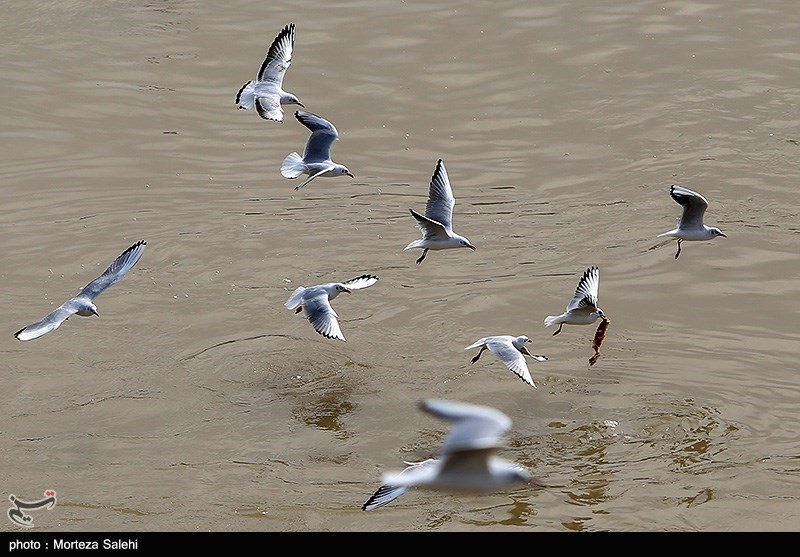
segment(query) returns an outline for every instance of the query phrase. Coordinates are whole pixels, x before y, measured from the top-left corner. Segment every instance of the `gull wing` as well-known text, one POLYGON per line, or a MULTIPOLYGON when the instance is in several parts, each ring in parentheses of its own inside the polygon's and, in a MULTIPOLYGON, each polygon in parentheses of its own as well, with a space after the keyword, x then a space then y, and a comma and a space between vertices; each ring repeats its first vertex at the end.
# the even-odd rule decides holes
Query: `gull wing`
POLYGON ((115 260, 100 276, 83 287, 76 297, 87 296, 91 301, 103 292, 107 288, 121 280, 131 269, 138 261, 142 255, 147 241, 141 240, 128 248, 119 256, 115 260))
POLYGON ((365 274, 350 280, 341 283, 345 285, 350 289, 354 290, 366 288, 374 284, 379 280, 377 276, 365 274))
POLYGON ((679 228, 684 229, 702 228, 704 214, 708 206, 708 202, 703 196, 698 193, 683 187, 676 185, 670 185, 670 194, 673 199, 683 207, 679 228))
POLYGON ((25 327, 16 332, 14 336, 20 341, 32 340, 58 328, 63 322, 78 311, 78 305, 73 298, 63 304, 53 311, 40 321, 25 327))
POLYGON ((593 266, 587 269, 584 273, 578 284, 574 297, 568 305, 566 309, 570 311, 581 308, 596 308, 598 303, 599 277, 599 269, 593 266))
POLYGON ((318 294, 311 296, 304 296, 302 302, 303 312, 318 333, 327 338, 336 339, 345 341, 338 322, 338 316, 330 304, 327 292, 321 289, 318 294))
POLYGON ((506 367, 526 383, 537 389, 530 373, 523 353, 515 347, 513 345, 510 340, 495 338, 491 338, 486 343, 487 347, 506 365, 506 367))
POLYGON ((440 223, 418 213, 412 209, 410 209, 411 215, 415 218, 420 229, 423 235, 423 239, 430 240, 446 240, 449 236, 447 229, 440 223))
POLYGON ((312 132, 308 139, 305 150, 303 159, 305 163, 322 162, 330 160, 330 148, 332 144, 338 137, 338 132, 334 126, 328 121, 318 115, 304 111, 295 111, 295 118, 312 132))
POLYGON ((455 200, 447 173, 442 159, 439 159, 431 179, 429 189, 429 194, 425 212, 425 217, 432 221, 439 223, 448 231, 452 231, 452 214, 455 203, 455 200))
POLYGON ((317 177, 335 168, 335 164, 330 164, 323 167, 303 182, 293 189, 298 190, 303 187, 309 183, 317 177))
POLYGON ((295 27, 294 23, 290 23, 282 29, 273 41, 259 70, 257 79, 261 82, 272 82, 281 86, 286 71, 291 64, 292 54, 295 38, 295 27))
MULTIPOLYGON (((381 507, 393 501, 402 495, 410 489, 411 485, 402 485, 382 484, 362 506, 362 510, 369 511, 381 507)), ((395 476, 398 478, 412 474, 420 470, 430 470, 436 467, 438 461, 432 458, 421 462, 415 463, 407 463, 408 467, 395 476)))
POLYGON ((283 110, 280 104, 280 98, 276 95, 271 95, 269 96, 260 96, 255 98, 255 107, 257 112, 261 118, 283 122, 283 110))
POLYGON ((499 411, 488 407, 442 400, 429 399, 421 402, 421 409, 441 419, 451 422, 451 429, 442 447, 442 454, 455 452, 498 448, 501 444, 499 437, 511 428, 511 420, 506 415, 499 411))

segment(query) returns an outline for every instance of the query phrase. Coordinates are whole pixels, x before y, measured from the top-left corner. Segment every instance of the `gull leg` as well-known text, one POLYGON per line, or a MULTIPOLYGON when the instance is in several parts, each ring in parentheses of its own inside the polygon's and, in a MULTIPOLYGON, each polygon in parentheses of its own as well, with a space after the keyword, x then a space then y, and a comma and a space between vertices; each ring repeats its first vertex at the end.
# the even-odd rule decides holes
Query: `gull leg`
POLYGON ((471 359, 471 363, 473 363, 477 362, 480 357, 482 353, 486 348, 486 346, 484 345, 476 356, 471 359))
POLYGON ((677 250, 675 255, 675 259, 677 259, 681 252, 681 247, 682 239, 678 239, 677 242, 677 250))
POLYGON ((421 264, 425 258, 429 250, 428 248, 425 248, 422 254, 416 261, 417 264, 421 264))
POLYGON ((560 333, 563 326, 563 322, 559 324, 559 328, 553 334, 553 336, 555 336, 560 333))
POLYGON ((298 306, 295 312, 296 314, 301 312, 302 310, 302 306, 298 306))

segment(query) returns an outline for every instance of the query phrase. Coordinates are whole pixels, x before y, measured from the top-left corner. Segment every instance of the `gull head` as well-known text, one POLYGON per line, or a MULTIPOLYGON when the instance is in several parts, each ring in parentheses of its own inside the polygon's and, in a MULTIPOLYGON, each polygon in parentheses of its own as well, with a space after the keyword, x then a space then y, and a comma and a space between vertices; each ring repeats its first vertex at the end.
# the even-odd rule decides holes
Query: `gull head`
POLYGON ((464 247, 468 248, 472 250, 476 250, 476 247, 470 243, 468 239, 464 237, 456 235, 454 235, 455 239, 458 241, 459 247, 464 247))
POLYGON ((512 344, 516 345, 518 347, 522 347, 526 343, 527 343, 531 342, 531 338, 530 340, 529 337, 523 335, 518 337, 514 340, 512 344))
POLYGON ((343 174, 348 176, 352 178, 354 178, 354 176, 345 165, 337 165, 333 172, 337 174, 343 174))
POLYGON ((338 292, 352 293, 352 290, 342 284, 337 284, 335 288, 336 288, 337 293, 338 292))
POLYGON ((97 312, 97 308, 94 304, 90 304, 88 311, 93 315, 99 317, 99 313, 97 312))
POLYGON ((289 93, 285 93, 281 98, 281 104, 291 105, 292 104, 298 105, 301 107, 305 108, 303 103, 301 103, 299 99, 293 94, 289 93))
POLYGON ((600 308, 596 308, 596 311, 591 314, 594 316, 595 320, 598 318, 606 319, 606 315, 604 313, 600 308))
POLYGON ((713 227, 711 229, 710 227, 710 232, 712 235, 712 237, 720 236, 724 237, 728 238, 727 237, 719 228, 713 227))

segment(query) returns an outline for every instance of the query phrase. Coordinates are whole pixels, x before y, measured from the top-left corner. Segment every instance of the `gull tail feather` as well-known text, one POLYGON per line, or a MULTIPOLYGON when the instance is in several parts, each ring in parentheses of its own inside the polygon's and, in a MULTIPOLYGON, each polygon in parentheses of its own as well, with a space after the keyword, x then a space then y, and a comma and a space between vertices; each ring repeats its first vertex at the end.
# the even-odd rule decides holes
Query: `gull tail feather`
POLYGON ((421 238, 420 240, 416 240, 408 244, 403 250, 404 251, 415 248, 424 248, 423 240, 421 238))
POLYGON ((289 300, 285 303, 285 307, 291 310, 295 309, 300 305, 302 298, 302 293, 305 287, 298 287, 293 293, 289 300))
POLYGON ((292 152, 284 159, 281 169, 281 174, 287 178, 296 178, 302 174, 305 169, 305 165, 301 156, 296 152, 292 152))
POLYGON ((559 320, 561 316, 560 315, 558 316, 548 316, 544 319, 544 323, 545 327, 548 327, 554 324, 556 324, 560 322, 559 320))

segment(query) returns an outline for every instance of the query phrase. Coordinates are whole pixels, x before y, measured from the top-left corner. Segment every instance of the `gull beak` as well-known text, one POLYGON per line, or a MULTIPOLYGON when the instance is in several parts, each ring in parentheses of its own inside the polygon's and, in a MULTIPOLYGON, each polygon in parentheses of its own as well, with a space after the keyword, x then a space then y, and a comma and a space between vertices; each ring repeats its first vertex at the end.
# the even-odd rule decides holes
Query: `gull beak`
POLYGON ((346 288, 342 291, 348 293, 352 293, 352 290, 347 288, 346 288))
POLYGON ((721 232, 720 233, 719 235, 723 237, 726 237, 727 239, 727 235, 721 232))
POLYGON ((352 178, 354 178, 354 175, 352 173, 348 172, 345 174, 352 178))
POLYGON ((296 104, 303 108, 305 108, 304 104, 298 101, 296 104))
POLYGON ((475 249, 476 251, 476 247, 474 245, 470 244, 469 244, 465 247, 467 247, 474 251, 475 249))
POLYGON ((91 313, 94 315, 98 317, 99 317, 99 313, 95 310, 93 309, 92 308, 91 313))

